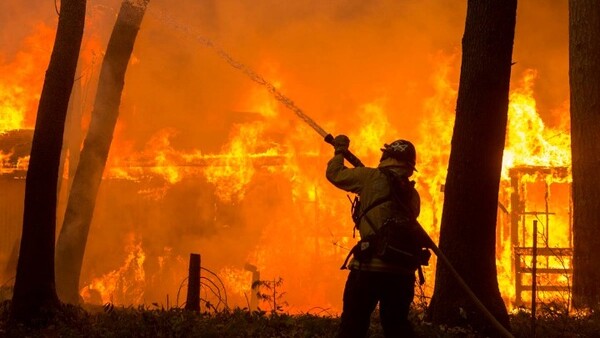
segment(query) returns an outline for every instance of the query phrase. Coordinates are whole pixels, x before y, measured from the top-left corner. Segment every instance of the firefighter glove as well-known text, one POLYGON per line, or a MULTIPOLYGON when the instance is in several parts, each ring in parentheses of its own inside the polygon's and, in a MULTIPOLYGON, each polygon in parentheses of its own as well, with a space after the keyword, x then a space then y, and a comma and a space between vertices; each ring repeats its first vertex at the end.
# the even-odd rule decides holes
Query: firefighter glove
POLYGON ((335 150, 335 154, 337 154, 345 152, 348 150, 350 142, 349 138, 345 135, 339 135, 335 137, 333 141, 333 145, 335 150))

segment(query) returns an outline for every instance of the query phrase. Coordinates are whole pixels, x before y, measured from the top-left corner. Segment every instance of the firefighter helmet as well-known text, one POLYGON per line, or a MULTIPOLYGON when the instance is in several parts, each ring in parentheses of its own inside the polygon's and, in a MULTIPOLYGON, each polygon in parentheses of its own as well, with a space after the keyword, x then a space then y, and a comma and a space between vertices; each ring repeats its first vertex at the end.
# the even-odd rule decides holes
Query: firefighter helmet
POLYGON ((383 153, 382 159, 389 157, 393 158, 399 161, 402 161, 407 163, 411 166, 413 170, 416 170, 415 166, 416 164, 416 150, 414 146, 411 142, 404 140, 397 140, 389 144, 384 144, 384 147, 380 149, 383 153))

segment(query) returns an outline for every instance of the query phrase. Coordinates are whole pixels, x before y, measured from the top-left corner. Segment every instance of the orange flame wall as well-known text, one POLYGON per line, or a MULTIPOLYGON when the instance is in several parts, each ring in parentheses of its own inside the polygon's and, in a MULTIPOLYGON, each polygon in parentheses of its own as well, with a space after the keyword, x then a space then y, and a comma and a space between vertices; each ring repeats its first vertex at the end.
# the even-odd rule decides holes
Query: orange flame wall
MULTIPOLYGON (((187 270, 188 253, 201 252, 203 265, 221 276, 231 305, 247 306, 251 273, 243 269, 246 263, 256 266, 265 281, 283 277, 282 291, 291 311, 306 311, 316 307, 338 312, 346 273, 337 269, 354 241, 346 196, 325 182, 323 170, 332 150, 318 135, 258 86, 189 36, 196 34, 209 38, 269 80, 329 132, 349 134, 353 151, 368 165, 376 165, 381 144, 401 137, 415 141, 418 153, 418 187, 424 201, 421 221, 437 239, 443 197, 439 188, 444 182, 453 122, 466 3, 454 1, 266 1, 209 1, 151 2, 138 38, 126 80, 119 120, 90 235, 82 279, 87 300, 121 303, 157 302, 181 305, 184 296, 177 297, 187 270), (165 13, 174 18, 180 30, 161 19, 165 13)), ((526 91, 525 97, 533 101, 533 116, 523 117, 568 134, 567 12, 566 4, 532 0, 519 4, 513 71, 513 92, 526 91), (528 85, 517 83, 535 73, 528 85)), ((0 3, 5 20, 0 20, 0 31, 17 31, 12 35, 0 35, 0 131, 34 126, 37 101, 52 43, 57 13, 44 1, 37 11, 24 11, 32 5, 13 0, 0 3)), ((119 5, 118 0, 90 0, 80 72, 82 127, 85 131, 92 105, 99 66, 119 5)), ((433 285, 433 267, 428 269, 427 295, 433 285)), ((519 155, 507 151, 507 160, 516 165, 519 155)), ((502 283, 504 293, 510 297, 510 287, 502 283)))

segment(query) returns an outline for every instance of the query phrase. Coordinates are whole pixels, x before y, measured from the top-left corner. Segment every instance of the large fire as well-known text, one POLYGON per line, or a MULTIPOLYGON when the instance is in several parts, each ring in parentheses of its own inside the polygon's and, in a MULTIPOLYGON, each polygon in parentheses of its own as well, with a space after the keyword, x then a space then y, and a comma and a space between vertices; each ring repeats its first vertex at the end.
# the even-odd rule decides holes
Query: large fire
MULTIPOLYGON (((198 96, 209 109, 190 121, 183 112, 200 108, 190 102, 191 108, 176 99, 153 103, 166 113, 159 128, 142 125, 150 106, 133 98, 136 87, 158 96, 180 95, 173 92, 153 93, 139 74, 149 71, 168 82, 171 75, 181 78, 179 91, 199 91, 197 83, 186 85, 188 73, 199 75, 195 69, 161 71, 151 68, 150 43, 143 26, 126 83, 119 121, 95 212, 81 279, 83 300, 94 303, 183 305, 189 253, 196 252, 202 254, 203 305, 251 307, 253 274, 248 265, 266 281, 283 280, 279 287, 289 312, 323 311, 339 314, 345 273, 337 270, 354 242, 347 196, 330 185, 324 178, 325 165, 332 152, 330 147, 266 90, 207 56, 207 71, 214 78, 217 72, 226 73, 224 83, 202 83, 214 97, 198 96), (211 124, 217 132, 205 125, 196 131, 189 125, 211 124), (229 102, 221 107, 213 104, 211 99, 229 102)), ((414 176, 422 199, 421 223, 437 243, 457 90, 456 76, 458 60, 455 51, 446 53, 432 52, 430 77, 405 87, 391 79, 389 91, 415 91, 405 95, 406 105, 422 114, 402 113, 384 89, 362 96, 363 88, 354 89, 358 99, 332 95, 326 83, 310 88, 293 85, 299 75, 281 70, 287 67, 269 60, 277 56, 264 56, 258 68, 284 93, 306 99, 307 112, 329 131, 349 135, 352 149, 366 165, 376 166, 382 144, 401 137, 411 139, 417 147, 419 172, 414 176), (329 92, 325 99, 310 101, 310 91, 329 92)), ((532 258, 524 254, 516 264, 514 247, 529 247, 532 242, 532 220, 538 220, 539 248, 570 248, 570 217, 569 184, 570 150, 567 109, 558 114, 562 119, 555 128, 548 127, 539 115, 535 97, 536 70, 527 69, 513 75, 498 214, 497 261, 501 292, 509 306, 520 306, 515 291, 515 270, 531 268, 532 258), (512 215, 515 191, 532 206, 518 218, 512 215)), ((33 128, 37 103, 54 31, 40 24, 13 61, 0 65, 5 75, 0 81, 0 132, 33 128)), ((82 50, 81 72, 83 88, 83 130, 91 110, 94 78, 103 34, 89 34, 82 50)), ((539 268, 569 270, 569 257, 545 256, 538 259, 539 268)), ((569 285, 569 273, 542 274, 537 282, 546 285, 569 285)), ((91 17, 97 29, 115 13, 95 5, 91 17)), ((0 149, 0 173, 7 173, 17 167, 10 154, 0 149)), ((425 270, 427 283, 422 293, 431 296, 436 262, 425 270)), ((566 293, 543 291, 538 297, 551 300, 566 293)), ((164 29, 160 22, 149 18, 152 29, 164 29)), ((22 157, 18 165, 24 170, 28 158, 22 157)), ((270 309, 270 303, 257 303, 261 309, 270 309)), ((530 276, 524 276, 523 285, 531 284, 530 276)), ((64 210, 64 191, 59 210, 64 210)))

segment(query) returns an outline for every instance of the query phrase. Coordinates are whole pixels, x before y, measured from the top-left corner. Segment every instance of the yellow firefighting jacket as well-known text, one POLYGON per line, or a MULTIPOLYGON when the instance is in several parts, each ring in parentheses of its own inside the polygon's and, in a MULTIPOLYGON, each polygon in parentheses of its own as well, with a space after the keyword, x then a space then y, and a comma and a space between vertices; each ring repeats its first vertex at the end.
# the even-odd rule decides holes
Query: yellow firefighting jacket
MULTIPOLYGON (((374 202, 390 194, 388 179, 381 171, 376 168, 363 167, 349 168, 344 165, 344 159, 342 154, 337 154, 327 163, 326 178, 335 186, 343 190, 360 195, 361 207, 360 214, 374 202)), ((374 232, 366 220, 366 215, 374 226, 379 227, 387 219, 398 215, 398 211, 393 211, 391 199, 374 207, 361 218, 358 228, 360 237, 364 238, 374 232)), ((357 269, 371 271, 394 272, 414 274, 414 270, 409 270, 403 267, 384 262, 377 258, 373 258, 359 262, 353 258, 347 266, 351 269, 357 269)), ((380 162, 378 166, 391 169, 395 174, 408 176, 412 175, 412 169, 391 157, 380 162)), ((410 206, 415 217, 419 215, 420 209, 420 197, 416 190, 412 197, 410 206)))

